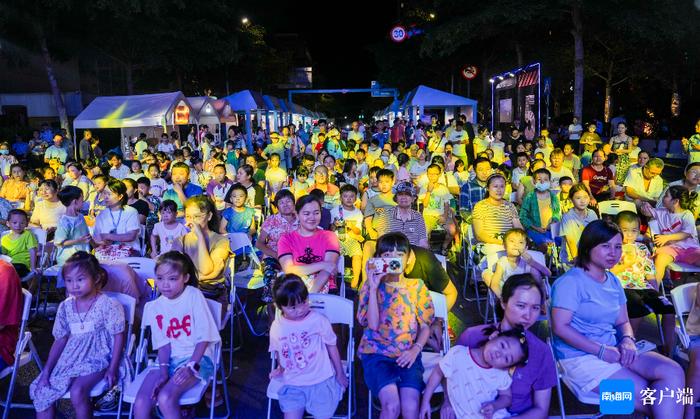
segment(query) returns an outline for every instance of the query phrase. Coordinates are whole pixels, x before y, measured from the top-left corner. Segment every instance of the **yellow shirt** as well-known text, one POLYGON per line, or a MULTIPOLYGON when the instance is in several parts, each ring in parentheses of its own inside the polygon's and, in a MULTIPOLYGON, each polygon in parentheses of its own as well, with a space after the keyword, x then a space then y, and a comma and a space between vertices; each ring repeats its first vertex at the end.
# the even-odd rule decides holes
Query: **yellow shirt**
POLYGON ((539 227, 546 227, 550 222, 552 218, 553 212, 552 214, 551 198, 548 194, 544 199, 537 198, 538 207, 541 224, 539 227))

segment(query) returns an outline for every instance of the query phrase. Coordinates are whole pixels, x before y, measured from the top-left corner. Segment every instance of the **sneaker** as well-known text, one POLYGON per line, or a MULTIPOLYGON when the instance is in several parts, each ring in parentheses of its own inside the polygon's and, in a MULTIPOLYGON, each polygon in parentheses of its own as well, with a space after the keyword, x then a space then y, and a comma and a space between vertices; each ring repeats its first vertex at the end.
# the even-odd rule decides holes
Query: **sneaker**
POLYGON ((117 409, 117 405, 119 400, 120 393, 120 389, 116 386, 111 389, 107 391, 104 395, 95 402, 95 406, 97 410, 105 412, 108 411, 113 411, 117 409))

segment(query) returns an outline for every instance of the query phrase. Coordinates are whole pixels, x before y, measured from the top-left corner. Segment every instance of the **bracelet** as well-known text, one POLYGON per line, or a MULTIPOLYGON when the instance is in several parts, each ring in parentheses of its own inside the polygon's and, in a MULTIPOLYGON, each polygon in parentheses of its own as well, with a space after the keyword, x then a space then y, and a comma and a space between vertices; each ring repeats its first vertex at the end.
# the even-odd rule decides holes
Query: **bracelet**
POLYGON ((605 352, 606 346, 601 344, 600 348, 597 355, 597 358, 602 360, 605 352))
POLYGON ((413 346, 417 346, 422 353, 423 348, 424 350, 424 345, 421 344, 417 342, 413 344, 413 346))
POLYGON ((635 344, 636 344, 636 340, 633 336, 629 335, 623 335, 620 340, 620 343, 624 338, 628 338, 635 344))

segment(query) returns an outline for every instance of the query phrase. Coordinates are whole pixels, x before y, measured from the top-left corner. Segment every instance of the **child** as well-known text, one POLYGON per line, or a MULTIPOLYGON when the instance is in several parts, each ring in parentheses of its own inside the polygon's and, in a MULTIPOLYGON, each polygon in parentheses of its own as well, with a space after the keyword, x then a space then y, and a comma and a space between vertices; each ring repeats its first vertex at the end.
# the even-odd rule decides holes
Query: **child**
POLYGON ((164 200, 160 207, 160 211, 161 221, 155 224, 150 238, 151 246, 151 257, 155 259, 159 255, 169 252, 172 249, 173 243, 189 232, 183 223, 177 221, 177 204, 171 200, 164 200))
POLYGON ((131 172, 127 177, 132 179, 136 181, 140 178, 146 176, 142 169, 142 165, 140 161, 134 159, 131 163, 131 172))
POLYGON ((300 198, 301 196, 306 195, 311 187, 312 183, 309 179, 309 169, 305 166, 300 166, 296 171, 296 179, 293 180, 290 190, 294 194, 295 200, 300 198))
MULTIPOLYGON (((336 231, 340 242, 341 253, 341 257, 350 256, 352 260, 352 276, 351 287, 356 288, 359 283, 362 259, 362 248, 361 243, 364 239, 362 236, 362 228, 363 214, 355 205, 357 198, 357 190, 353 185, 345 184, 340 188, 341 204, 331 210, 331 217, 332 221, 331 228, 336 231)), ((341 271, 340 275, 345 275, 341 271)))
POLYGON ((454 175, 460 188, 464 184, 469 182, 470 178, 470 173, 466 169, 464 161, 460 159, 455 162, 454 169, 454 175))
POLYGON ((344 183, 351 185, 357 188, 359 184, 359 178, 357 174, 357 161, 349 157, 345 162, 343 166, 343 179, 344 183))
POLYGON ((404 181, 411 181, 410 173, 407 168, 410 159, 406 153, 400 153, 397 158, 398 169, 396 173, 396 184, 404 181))
POLYGON ((94 186, 92 195, 90 198, 90 204, 89 213, 90 217, 95 218, 100 212, 106 208, 106 203, 105 190, 107 183, 107 177, 103 175, 98 175, 93 178, 93 184, 94 186))
POLYGON ((567 143, 563 147, 563 151, 564 155, 563 160, 563 165, 571 171, 574 176, 572 179, 575 179, 578 183, 581 169, 582 169, 581 162, 578 156, 574 152, 573 144, 567 143))
POLYGON ((54 243, 57 248, 56 261, 57 265, 62 266, 71 256, 79 251, 90 252, 90 241, 91 237, 84 217, 80 212, 84 202, 82 190, 75 186, 65 186, 58 193, 59 199, 66 209, 65 215, 60 219, 54 237, 54 243))
POLYGON ((662 331, 664 340, 663 351, 664 355, 671 356, 675 343, 675 311, 672 304, 658 292, 659 286, 655 279, 655 271, 650 251, 645 244, 636 241, 640 231, 640 219, 633 211, 621 211, 617 216, 616 221, 622 232, 623 238, 622 256, 620 260, 610 271, 616 275, 624 289, 627 300, 627 310, 633 331, 636 333, 644 318, 653 311, 662 317, 662 331))
POLYGON ((247 189, 239 183, 232 185, 230 200, 233 206, 224 210, 221 214, 221 221, 219 231, 222 234, 242 232, 247 234, 252 240, 256 232, 255 210, 245 205, 247 197, 247 189))
POLYGON ((305 410, 314 417, 325 418, 332 417, 349 383, 342 366, 340 355, 336 343, 337 339, 330 322, 324 315, 310 309, 308 290, 301 278, 293 274, 287 274, 274 284, 274 301, 282 315, 275 317, 269 332, 270 340, 269 351, 274 352, 279 365, 269 375, 272 385, 272 380, 279 382, 281 388, 278 394, 280 407, 286 419, 303 417, 305 410))
POLYGON ((28 183, 25 178, 25 172, 23 168, 20 164, 16 163, 11 165, 10 173, 11 177, 4 182, 0 188, 0 198, 3 198, 7 200, 12 204, 14 208, 22 208, 24 205, 28 189, 28 183))
POLYGON ((505 162, 505 150, 506 146, 502 139, 502 132, 499 130, 495 130, 492 134, 493 141, 489 144, 488 149, 492 150, 493 154, 493 161, 500 165, 505 162))
POLYGON ((380 193, 378 186, 378 180, 377 176, 378 172, 382 169, 377 166, 372 166, 369 171, 366 185, 364 185, 365 190, 362 196, 360 207, 360 209, 364 212, 368 204, 369 200, 380 193))
POLYGON ((550 155, 552 150, 548 147, 546 142, 546 138, 540 135, 537 139, 537 147, 534 151, 535 154, 539 153, 543 153, 543 158, 546 162, 550 159, 550 155))
MULTIPOLYGON (((422 279, 407 279, 404 274, 377 273, 370 262, 367 266, 366 279, 360 291, 357 320, 364 329, 362 338, 358 349, 364 372, 364 378, 368 388, 374 396, 379 398, 383 412, 396 412, 396 418, 399 411, 414 412, 418 410, 420 394, 424 387, 423 376, 423 367, 420 355, 430 335, 430 327, 434 319, 434 307, 428 290, 422 279)), ((391 258, 401 258, 404 269, 407 265, 410 245, 406 236, 401 233, 386 233, 377 242, 374 257, 391 258)))
POLYGON ((652 208, 650 204, 646 203, 642 206, 641 211, 645 216, 656 219, 661 233, 655 235, 654 242, 657 247, 655 260, 657 284, 660 284, 664 277, 667 266, 674 262, 683 263, 700 266, 700 244, 698 244, 698 236, 692 211, 696 196, 695 192, 689 192, 684 186, 676 185, 668 188, 662 199, 663 208, 652 208))
POLYGON ((510 386, 512 381, 509 371, 512 367, 525 365, 528 357, 528 347, 525 337, 525 333, 521 326, 502 332, 493 326, 483 331, 491 337, 475 348, 457 345, 452 347, 433 370, 429 378, 423 396, 419 415, 420 419, 428 419, 431 415, 430 400, 437 386, 445 379, 449 402, 457 418, 504 418, 512 415, 505 409, 510 406, 512 399, 510 386))
POLYGON ((637 164, 639 154, 642 150, 639 146, 639 144, 640 140, 638 136, 632 136, 632 148, 629 154, 630 164, 633 165, 637 164))
POLYGON ((155 367, 150 370, 137 394, 134 406, 135 419, 143 419, 150 418, 153 407, 157 404, 164 417, 181 417, 180 396, 200 381, 208 382, 214 370, 214 347, 221 339, 215 322, 204 295, 198 288, 197 270, 188 255, 175 251, 171 251, 159 256, 156 266, 156 285, 161 294, 156 300, 146 304, 142 321, 151 328, 151 346, 158 351, 155 367))
POLYGON ((512 187, 514 191, 517 191, 519 187, 521 178, 527 175, 530 162, 527 153, 523 152, 519 152, 516 156, 516 167, 512 171, 511 177, 512 179, 512 187))
POLYGON ((558 196, 555 192, 551 190, 550 175, 549 171, 545 168, 536 170, 533 174, 535 182, 535 190, 524 197, 519 215, 523 228, 527 231, 527 235, 532 239, 534 243, 543 253, 547 251, 548 245, 558 239, 551 236, 550 225, 560 221, 561 217, 561 210, 558 196))
POLYGON ((590 201, 589 191, 584 184, 577 184, 570 189, 569 194, 573 207, 562 216, 560 227, 560 236, 564 238, 566 249, 567 260, 571 262, 577 257, 578 245, 583 230, 590 222, 599 219, 593 210, 588 208, 590 201))
POLYGON ((270 200, 274 200, 274 196, 278 191, 287 186, 288 179, 286 170, 280 166, 280 155, 276 153, 271 153, 268 162, 268 166, 265 172, 265 179, 268 186, 268 191, 270 194, 270 200))
POLYGON ((104 378, 109 389, 117 384, 120 374, 121 356, 125 340, 124 331, 125 321, 124 310, 120 303, 102 293, 101 289, 106 283, 107 275, 94 256, 80 250, 70 257, 63 266, 62 275, 65 281, 68 298, 59 304, 53 329, 54 342, 43 370, 30 386, 30 395, 37 413, 37 418, 55 418, 55 403, 70 389, 72 403, 77 417, 92 417, 91 389, 104 378))
POLYGON ((559 200, 560 204, 561 214, 563 214, 573 208, 573 204, 570 198, 570 191, 573 186, 573 181, 569 176, 564 176, 559 180, 560 186, 560 191, 558 195, 559 200))
POLYGON ((504 283, 511 275, 528 273, 532 274, 536 280, 541 281, 543 277, 550 277, 551 273, 548 268, 535 261, 527 251, 527 235, 525 231, 521 229, 515 228, 507 231, 503 238, 503 242, 506 255, 499 258, 495 265, 495 272, 491 273, 488 269, 484 273, 484 281, 498 297, 500 300, 501 290, 504 283))
POLYGON ((160 198, 163 196, 164 191, 168 189, 168 185, 166 181, 160 177, 161 172, 157 164, 153 164, 148 166, 148 177, 151 183, 150 186, 152 194, 160 198))
POLYGON ((373 196, 367 200, 367 204, 363 212, 365 218, 364 222, 367 234, 371 240, 376 240, 377 233, 374 227, 376 223, 374 215, 382 212, 386 209, 395 206, 394 196, 392 189, 394 182, 394 175, 392 171, 387 169, 380 169, 377 173, 377 188, 379 193, 373 196))
POLYGON ((36 238, 30 230, 26 230, 29 220, 26 212, 19 209, 14 209, 9 212, 7 224, 10 229, 10 233, 3 235, 0 241, 2 254, 10 256, 13 264, 19 276, 23 278, 30 273, 38 274, 39 270, 37 257, 38 243, 36 238))

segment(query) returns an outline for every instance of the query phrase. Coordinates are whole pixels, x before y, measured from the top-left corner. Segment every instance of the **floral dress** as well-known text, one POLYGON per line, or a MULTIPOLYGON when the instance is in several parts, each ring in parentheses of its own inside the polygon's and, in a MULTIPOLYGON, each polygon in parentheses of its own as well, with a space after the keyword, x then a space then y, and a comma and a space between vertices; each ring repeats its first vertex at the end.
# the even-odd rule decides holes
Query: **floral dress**
MULTIPOLYGON (((629 154, 618 154, 618 160, 616 164, 616 169, 615 173, 616 177, 616 184, 623 184, 626 178, 630 165, 630 159, 629 154)), ((624 136, 616 135, 611 139, 612 143, 612 152, 616 152, 619 148, 627 148, 631 143, 632 139, 628 136, 624 136)))
POLYGON ((41 412, 47 409, 68 391, 74 378, 87 375, 106 370, 111 360, 114 339, 113 335, 123 332, 125 328, 125 319, 122 305, 117 301, 103 294, 99 294, 92 307, 85 313, 80 314, 76 313, 75 297, 69 297, 59 305, 53 329, 53 335, 55 339, 67 337, 68 341, 56 364, 49 378, 50 385, 38 388, 39 377, 30 385, 30 395, 35 407, 36 411, 41 412))

